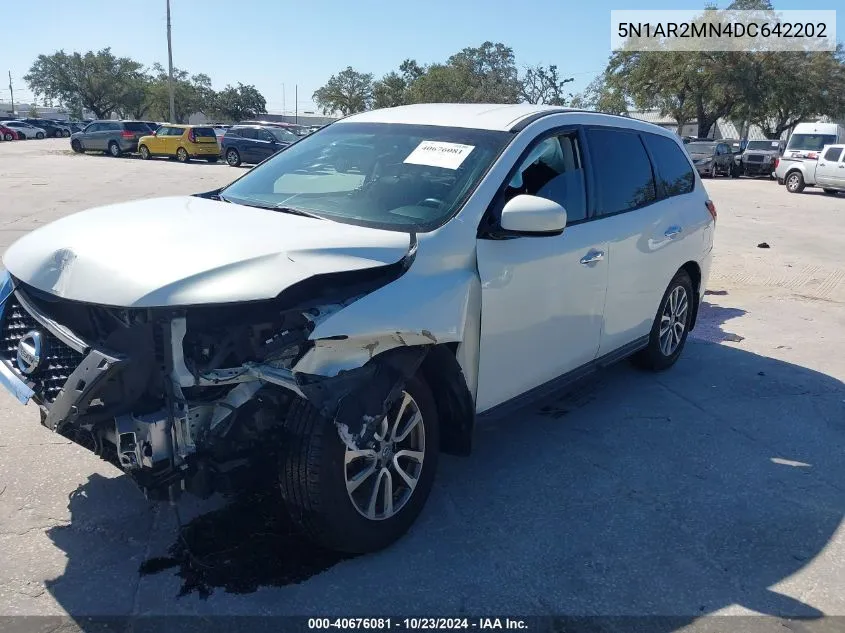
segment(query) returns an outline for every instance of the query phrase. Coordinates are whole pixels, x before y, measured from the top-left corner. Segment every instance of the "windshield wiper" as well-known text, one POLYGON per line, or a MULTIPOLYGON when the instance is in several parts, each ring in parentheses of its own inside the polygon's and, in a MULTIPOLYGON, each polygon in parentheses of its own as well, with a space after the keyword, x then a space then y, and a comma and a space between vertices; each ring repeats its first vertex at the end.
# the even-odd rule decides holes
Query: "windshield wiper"
POLYGON ((319 215, 313 213, 309 211, 297 208, 286 206, 282 202, 281 204, 271 207, 274 210, 286 213, 323 220, 325 218, 319 215))

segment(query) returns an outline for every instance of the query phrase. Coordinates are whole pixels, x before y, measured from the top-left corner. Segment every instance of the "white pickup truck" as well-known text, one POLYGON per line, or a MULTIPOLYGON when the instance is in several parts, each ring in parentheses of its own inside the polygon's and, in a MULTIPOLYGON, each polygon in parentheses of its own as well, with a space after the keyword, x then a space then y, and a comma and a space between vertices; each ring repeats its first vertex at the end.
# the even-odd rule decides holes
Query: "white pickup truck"
POLYGON ((791 193, 800 193, 807 186, 817 186, 822 188, 826 194, 835 194, 840 191, 845 191, 845 144, 826 145, 816 160, 808 159, 791 166, 784 176, 787 191, 791 193))
POLYGON ((843 179, 845 173, 840 174, 839 166, 843 166, 841 172, 845 172, 845 167, 842 162, 841 150, 843 146, 838 144, 845 143, 845 127, 835 123, 803 123, 796 126, 782 157, 776 163, 775 174, 779 184, 785 184, 789 192, 798 193, 808 186, 822 186, 828 193, 843 189, 843 179), (825 158, 836 155, 836 159, 825 158))

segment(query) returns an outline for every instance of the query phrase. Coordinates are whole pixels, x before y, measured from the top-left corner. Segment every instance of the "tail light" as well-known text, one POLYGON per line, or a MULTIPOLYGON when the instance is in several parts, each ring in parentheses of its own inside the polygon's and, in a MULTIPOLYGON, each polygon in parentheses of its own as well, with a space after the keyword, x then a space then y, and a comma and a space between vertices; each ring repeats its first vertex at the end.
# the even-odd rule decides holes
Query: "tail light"
POLYGON ((125 139, 133 139, 135 135, 134 134, 134 133, 128 130, 123 130, 121 133, 121 137, 125 139))
POLYGON ((717 213, 715 205, 710 199, 705 202, 705 206, 715 222, 717 219, 717 213))
POLYGON ((188 134, 188 140, 193 143, 196 142, 196 137, 195 130, 191 129, 188 134))
POLYGON ((779 165, 780 159, 781 158, 777 157, 774 160, 774 165, 775 169, 777 169, 779 165))

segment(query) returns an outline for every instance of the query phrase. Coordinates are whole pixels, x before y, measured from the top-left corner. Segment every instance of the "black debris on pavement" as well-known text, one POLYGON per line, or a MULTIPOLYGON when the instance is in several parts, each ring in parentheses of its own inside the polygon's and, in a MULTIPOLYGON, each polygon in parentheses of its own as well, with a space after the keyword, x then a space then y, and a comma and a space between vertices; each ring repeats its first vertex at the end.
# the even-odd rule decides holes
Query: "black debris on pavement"
POLYGON ((757 245, 758 249, 759 248, 767 249, 771 247, 770 246, 769 244, 765 242, 762 242, 757 245))
POLYGON ((214 589, 220 588, 230 593, 251 593, 264 586, 282 586, 299 583, 330 568, 339 562, 354 557, 318 547, 301 535, 286 514, 276 492, 261 492, 245 496, 221 509, 200 516, 183 525, 175 543, 168 549, 168 556, 151 558, 143 562, 138 572, 142 575, 156 574, 173 568, 183 581, 178 596, 184 596, 195 592, 203 599, 209 598, 214 589))

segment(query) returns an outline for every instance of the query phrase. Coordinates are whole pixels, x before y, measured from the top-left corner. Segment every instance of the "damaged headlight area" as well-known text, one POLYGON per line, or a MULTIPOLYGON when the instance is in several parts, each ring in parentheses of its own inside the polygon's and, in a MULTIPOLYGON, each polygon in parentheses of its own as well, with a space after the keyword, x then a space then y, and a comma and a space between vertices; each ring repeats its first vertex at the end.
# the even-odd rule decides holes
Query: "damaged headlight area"
POLYGON ((223 305, 125 310, 65 301, 21 284, 3 305, 2 332, 8 351, 2 365, 24 384, 42 409, 42 423, 120 465, 152 498, 163 498, 183 489, 203 497, 215 492, 233 492, 277 469, 279 452, 286 440, 287 411, 295 399, 304 399, 332 423, 348 447, 369 447, 384 416, 401 395, 404 382, 417 371, 431 346, 396 347, 374 357, 360 366, 326 376, 299 370, 297 365, 315 344, 309 337, 320 321, 401 275, 409 263, 404 260, 394 265, 314 277, 291 287, 274 300, 223 305), (42 359, 46 363, 27 374, 30 365, 42 359))

